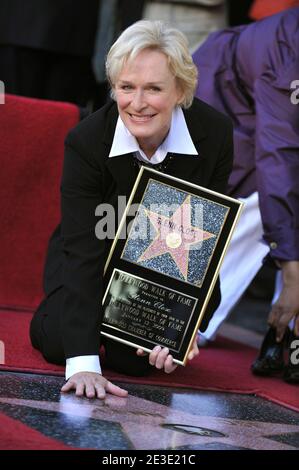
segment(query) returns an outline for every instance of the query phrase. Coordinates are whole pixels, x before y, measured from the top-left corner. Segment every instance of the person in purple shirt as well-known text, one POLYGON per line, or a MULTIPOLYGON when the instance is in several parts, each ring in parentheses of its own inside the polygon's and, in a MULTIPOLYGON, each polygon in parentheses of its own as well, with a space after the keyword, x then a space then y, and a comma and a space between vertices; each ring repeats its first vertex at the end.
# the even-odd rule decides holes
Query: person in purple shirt
POLYGON ((253 374, 270 375, 284 370, 284 379, 291 382, 299 382, 298 354, 290 349, 299 345, 299 341, 293 341, 299 334, 299 88, 299 6, 249 25, 230 28, 211 34, 207 40, 194 54, 193 59, 199 70, 199 81, 196 96, 228 115, 233 120, 235 153, 234 166, 229 182, 228 195, 241 198, 245 203, 245 209, 238 225, 221 272, 222 301, 202 339, 212 340, 220 324, 240 297, 260 267, 265 257, 279 269, 277 277, 276 293, 268 319, 270 327, 263 342, 259 356, 252 366, 253 374), (289 364, 284 368, 283 357, 283 346, 289 324, 291 329, 289 364))

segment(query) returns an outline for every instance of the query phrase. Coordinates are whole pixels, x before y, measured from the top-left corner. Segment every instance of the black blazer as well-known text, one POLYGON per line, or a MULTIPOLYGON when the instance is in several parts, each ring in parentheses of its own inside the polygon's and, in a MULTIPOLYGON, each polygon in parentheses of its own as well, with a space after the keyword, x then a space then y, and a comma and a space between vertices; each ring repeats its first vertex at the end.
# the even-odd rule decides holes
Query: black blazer
MULTIPOLYGON (((61 332, 63 340, 66 358, 81 355, 98 354, 100 343, 101 301, 103 293, 101 280, 105 261, 111 245, 111 241, 97 239, 95 235, 95 226, 98 220, 95 214, 96 207, 103 202, 110 203, 117 207, 117 195, 130 195, 138 170, 134 164, 134 157, 130 154, 108 158, 113 139, 118 113, 116 103, 109 103, 102 108, 78 124, 67 136, 64 166, 61 186, 62 206, 62 224, 55 231, 50 241, 45 271, 44 282, 45 294, 49 296, 62 286, 64 290, 64 302, 62 308, 61 332)), ((199 154, 195 156, 176 154, 167 166, 167 173, 219 192, 224 193, 232 166, 233 153, 232 134, 232 125, 229 119, 200 100, 195 99, 191 108, 184 112, 187 125, 192 139, 199 154)), ((210 318, 220 302, 219 282, 217 282, 208 307, 202 329, 206 328, 210 318)))

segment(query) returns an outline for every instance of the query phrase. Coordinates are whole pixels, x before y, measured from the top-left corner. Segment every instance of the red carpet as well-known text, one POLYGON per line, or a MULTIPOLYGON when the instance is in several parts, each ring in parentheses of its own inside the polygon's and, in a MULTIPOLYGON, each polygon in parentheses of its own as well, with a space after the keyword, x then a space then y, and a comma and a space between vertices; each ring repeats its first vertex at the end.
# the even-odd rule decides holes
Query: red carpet
POLYGON ((1 413, 0 416, 0 450, 72 450, 73 448, 62 443, 54 439, 47 437, 41 433, 27 426, 19 421, 9 417, 1 413))
MULTIPOLYGON (((298 386, 287 384, 278 378, 259 378, 252 375, 249 368, 256 355, 256 350, 238 343, 221 338, 213 347, 202 350, 199 356, 186 367, 178 367, 176 371, 170 375, 154 370, 150 377, 141 378, 126 377, 108 370, 105 375, 111 380, 152 385, 160 385, 172 387, 182 387, 201 390, 232 392, 257 395, 299 412, 299 399, 298 386)), ((58 375, 63 375, 64 368, 46 363, 39 353, 31 347, 28 335, 31 314, 27 312, 2 311, 0 313, 0 339, 5 347, 5 362, 0 366, 1 370, 29 372, 58 375)))

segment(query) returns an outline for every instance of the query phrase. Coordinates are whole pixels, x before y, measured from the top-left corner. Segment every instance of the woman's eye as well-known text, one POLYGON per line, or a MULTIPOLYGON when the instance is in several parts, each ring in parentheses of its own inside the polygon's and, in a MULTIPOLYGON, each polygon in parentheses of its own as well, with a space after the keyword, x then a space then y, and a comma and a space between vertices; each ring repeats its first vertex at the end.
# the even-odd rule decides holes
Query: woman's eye
POLYGON ((128 85, 123 85, 122 84, 121 89, 127 91, 132 89, 132 86, 128 85))
POLYGON ((152 86, 151 88, 150 86, 150 90, 157 92, 161 91, 161 89, 160 88, 156 86, 152 86))

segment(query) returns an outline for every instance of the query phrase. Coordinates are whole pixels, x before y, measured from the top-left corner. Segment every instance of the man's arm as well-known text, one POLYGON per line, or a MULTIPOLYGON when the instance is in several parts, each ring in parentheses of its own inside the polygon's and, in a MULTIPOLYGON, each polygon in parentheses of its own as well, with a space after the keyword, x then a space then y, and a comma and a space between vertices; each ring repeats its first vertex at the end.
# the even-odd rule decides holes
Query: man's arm
POLYGON ((259 199, 264 231, 264 237, 270 248, 270 256, 280 264, 282 271, 283 288, 277 301, 272 307, 268 321, 277 331, 277 341, 281 340, 289 322, 292 318, 296 318, 296 328, 298 333, 299 295, 298 291, 299 279, 299 136, 299 121, 298 117, 299 109, 291 102, 289 86, 292 77, 296 70, 299 77, 299 65, 292 64, 282 71, 282 77, 278 76, 270 81, 265 77, 261 77, 255 84, 256 112, 257 119, 256 128, 256 164, 259 199))

